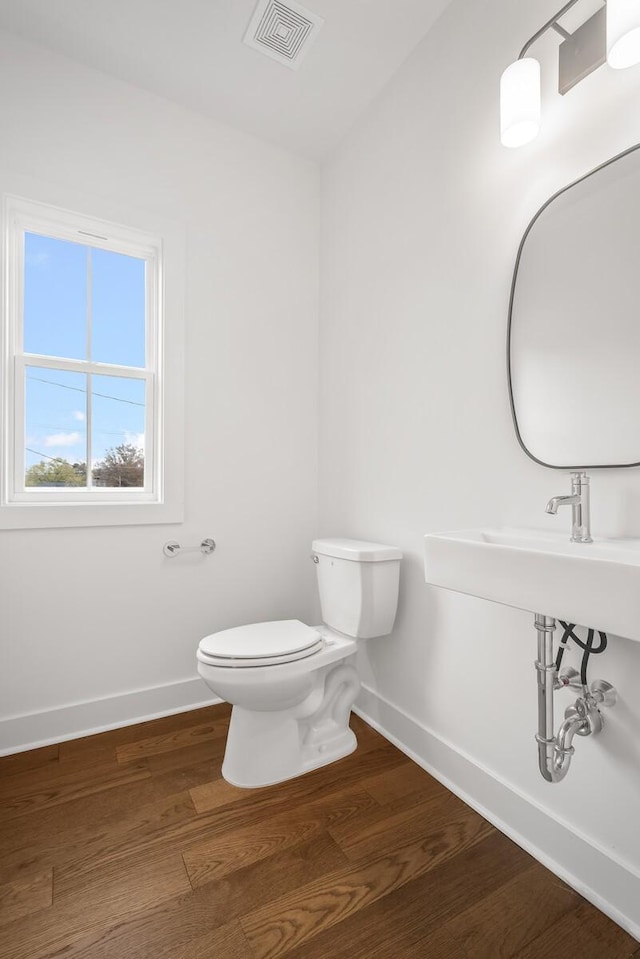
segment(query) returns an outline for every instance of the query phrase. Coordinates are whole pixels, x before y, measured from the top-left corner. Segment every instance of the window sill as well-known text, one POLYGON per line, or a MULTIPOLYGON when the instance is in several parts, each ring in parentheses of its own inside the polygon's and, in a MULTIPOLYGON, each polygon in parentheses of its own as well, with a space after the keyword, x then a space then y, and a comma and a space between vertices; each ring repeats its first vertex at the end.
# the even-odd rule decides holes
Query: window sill
POLYGON ((124 503, 66 503, 54 504, 14 503, 0 507, 0 530, 114 526, 161 524, 174 524, 183 522, 183 503, 124 503))

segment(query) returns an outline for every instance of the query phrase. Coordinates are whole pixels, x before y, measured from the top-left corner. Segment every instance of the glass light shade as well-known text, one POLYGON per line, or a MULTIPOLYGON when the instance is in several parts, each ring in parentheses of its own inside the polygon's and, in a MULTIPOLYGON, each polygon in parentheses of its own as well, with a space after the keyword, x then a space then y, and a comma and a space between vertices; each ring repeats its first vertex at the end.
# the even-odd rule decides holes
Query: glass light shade
POLYGON ((501 141, 503 145, 512 148, 519 147, 533 140, 540 130, 541 105, 540 82, 540 63, 533 58, 522 58, 511 64, 503 73, 500 82, 500 99, 501 141))
POLYGON ((640 62, 640 0, 607 0, 606 11, 607 60, 610 66, 617 69, 627 68, 640 62))

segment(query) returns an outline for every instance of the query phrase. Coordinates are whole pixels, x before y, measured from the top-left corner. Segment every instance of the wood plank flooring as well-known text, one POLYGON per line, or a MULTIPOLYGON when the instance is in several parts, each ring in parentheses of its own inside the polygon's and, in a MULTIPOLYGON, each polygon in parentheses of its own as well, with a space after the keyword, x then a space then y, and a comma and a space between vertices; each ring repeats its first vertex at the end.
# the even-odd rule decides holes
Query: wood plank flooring
POLYGON ((220 705, 0 759, 0 959, 306 959, 604 959, 640 959, 640 945, 356 717, 351 720, 360 745, 352 756, 288 783, 257 790, 235 789, 219 777, 230 707, 220 705))

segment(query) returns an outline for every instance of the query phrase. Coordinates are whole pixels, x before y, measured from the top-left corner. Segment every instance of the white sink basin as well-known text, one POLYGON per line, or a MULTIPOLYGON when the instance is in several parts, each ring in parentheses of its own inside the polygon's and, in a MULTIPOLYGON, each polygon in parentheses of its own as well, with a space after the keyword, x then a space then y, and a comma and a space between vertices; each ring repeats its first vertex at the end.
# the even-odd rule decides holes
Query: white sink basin
POLYGON ((551 533, 546 531, 504 528, 500 529, 476 529, 425 535, 425 576, 427 583, 506 605, 520 608, 640 641, 640 539, 597 540, 590 544, 570 543, 568 533, 551 533))

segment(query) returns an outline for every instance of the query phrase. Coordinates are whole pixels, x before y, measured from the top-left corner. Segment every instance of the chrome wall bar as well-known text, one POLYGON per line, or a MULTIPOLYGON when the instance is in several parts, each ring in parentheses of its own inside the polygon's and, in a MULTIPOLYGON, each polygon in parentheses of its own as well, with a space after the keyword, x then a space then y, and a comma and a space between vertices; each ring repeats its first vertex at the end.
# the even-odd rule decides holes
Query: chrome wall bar
POLYGON ((211 538, 207 538, 202 540, 199 545, 190 547, 182 546, 176 541, 170 541, 164 544, 163 549, 164 554, 168 557, 174 557, 180 553, 195 552, 200 552, 205 555, 210 555, 216 548, 216 542, 211 538))

